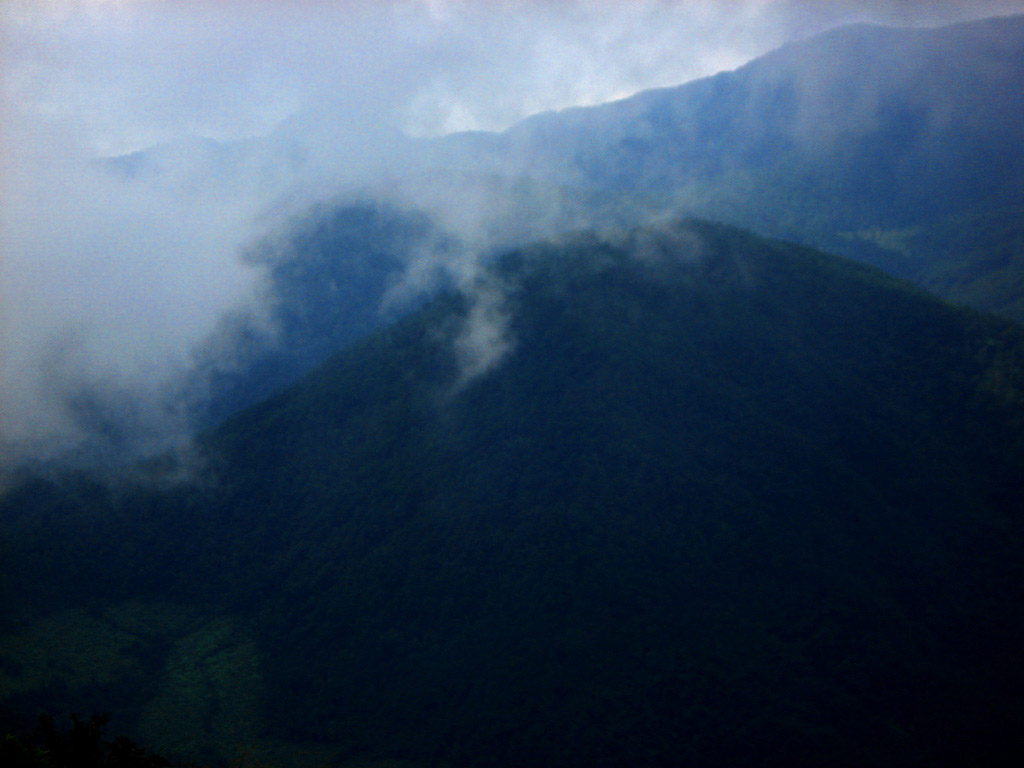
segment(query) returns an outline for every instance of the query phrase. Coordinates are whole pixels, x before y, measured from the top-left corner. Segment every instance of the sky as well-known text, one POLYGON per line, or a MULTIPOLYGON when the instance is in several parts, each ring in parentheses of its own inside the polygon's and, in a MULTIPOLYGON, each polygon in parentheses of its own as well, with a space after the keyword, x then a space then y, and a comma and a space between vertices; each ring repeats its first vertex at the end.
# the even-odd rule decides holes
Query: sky
MULTIPOLYGON (((99 171, 93 160, 198 136, 222 141, 267 135, 288 118, 329 149, 332 173, 393 149, 393 136, 434 136, 460 130, 500 130, 535 112, 614 100, 646 88, 677 84, 739 65, 781 44, 854 20, 915 27, 1024 10, 1024 0, 979 2, 756 0, 382 0, 376 2, 293 0, 3 0, 0 11, 0 469, 25 457, 51 456, 89 439, 89 428, 72 405, 82 392, 111 399, 139 417, 140 429, 158 445, 188 438, 186 419, 175 394, 193 350, 228 312, 261 312, 261 273, 238 257, 256 238, 280 187, 255 182, 228 190, 170 169, 174 182, 128 183, 99 171)), ((174 156, 174 163, 201 157, 199 149, 174 156)))
POLYGON ((841 23, 864 20, 900 25, 933 24, 1024 9, 1024 3, 999 0, 984 2, 900 0, 599 0, 378 0, 373 2, 290 0, 5 0, 0 18, 3 29, 6 110, 17 109, 27 121, 58 120, 75 126, 84 144, 102 153, 121 153, 186 134, 225 138, 263 133, 297 109, 328 102, 355 122, 385 121, 417 136, 466 129, 499 129, 535 112, 573 105, 599 103, 651 87, 676 84, 737 65, 782 43, 841 23))

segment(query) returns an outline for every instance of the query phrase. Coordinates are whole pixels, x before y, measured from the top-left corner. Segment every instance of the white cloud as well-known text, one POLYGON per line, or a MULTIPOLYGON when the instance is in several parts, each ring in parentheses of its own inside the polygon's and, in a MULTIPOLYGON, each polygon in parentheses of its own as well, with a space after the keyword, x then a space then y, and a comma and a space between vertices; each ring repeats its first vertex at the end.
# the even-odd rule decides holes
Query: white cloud
POLYGON ((170 190, 120 181, 97 169, 76 148, 74 122, 52 121, 44 134, 36 130, 18 137, 20 154, 6 157, 0 201, 0 450, 38 453, 42 446, 63 447, 83 436, 70 409, 75 387, 105 384, 117 390, 142 394, 152 402, 136 404, 161 420, 166 403, 155 400, 186 365, 190 346, 211 331, 224 311, 242 306, 250 299, 258 274, 237 259, 237 247, 250 234, 257 200, 240 196, 225 199, 199 193, 185 196, 170 190), (54 386, 57 372, 68 382, 54 386))

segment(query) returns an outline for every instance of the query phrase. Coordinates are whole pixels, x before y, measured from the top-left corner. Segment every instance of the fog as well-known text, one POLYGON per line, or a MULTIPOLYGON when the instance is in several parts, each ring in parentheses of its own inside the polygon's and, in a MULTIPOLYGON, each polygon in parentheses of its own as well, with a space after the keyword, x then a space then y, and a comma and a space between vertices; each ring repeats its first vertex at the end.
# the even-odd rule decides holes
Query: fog
MULTIPOLYGON (((500 3, 448 0, 317 3, 109 0, 75 2, 7 0, 0 10, 0 469, 70 455, 108 463, 189 445, 196 401, 205 395, 194 374, 194 353, 229 315, 272 324, 263 263, 242 257, 303 206, 346 189, 387 189, 392 181, 416 174, 414 140, 458 131, 501 130, 534 113, 616 99, 646 88, 676 84, 739 65, 783 43, 853 20, 917 26, 1024 10, 1024 2, 836 2, 516 0, 500 3), (145 150, 126 166, 104 160, 145 150)), ((476 300, 458 344, 466 379, 486 370, 512 346, 499 293, 481 287, 474 254, 463 250, 447 268, 476 300)), ((445 195, 414 182, 393 185, 410 205, 425 205, 471 249, 485 245, 503 195, 455 187, 445 195)))

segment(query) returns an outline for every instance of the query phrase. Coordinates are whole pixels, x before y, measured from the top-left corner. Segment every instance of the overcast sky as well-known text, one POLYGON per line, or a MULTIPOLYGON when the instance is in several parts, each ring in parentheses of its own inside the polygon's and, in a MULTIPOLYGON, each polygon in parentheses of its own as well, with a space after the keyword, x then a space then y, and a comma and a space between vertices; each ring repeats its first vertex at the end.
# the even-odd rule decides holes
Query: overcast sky
POLYGON ((559 0, 391 0, 326 2, 273 0, 3 0, 2 6, 5 111, 18 110, 27 121, 60 119, 75 127, 82 142, 102 152, 122 152, 189 132, 219 138, 260 133, 309 102, 329 101, 351 115, 352 122, 385 121, 419 135, 471 128, 497 129, 539 110, 606 101, 647 87, 674 84, 735 66, 784 41, 848 21, 868 20, 907 26, 1024 10, 1024 2, 937 0, 559 0))
POLYGON ((784 42, 850 21, 926 25, 1024 10, 1024 1, 802 0, 382 0, 375 2, 294 0, 0 0, 0 450, 9 453, 48 442, 72 443, 82 435, 63 403, 78 384, 100 382, 159 401, 164 383, 187 362, 188 351, 226 311, 251 304, 260 276, 238 262, 238 251, 252 236, 253 219, 268 202, 260 188, 231 196, 208 190, 126 185, 98 174, 88 160, 189 136, 223 139, 262 135, 297 111, 324 121, 323 134, 339 146, 359 147, 390 128, 421 136, 468 129, 499 129, 537 111, 601 102, 734 67, 784 42))

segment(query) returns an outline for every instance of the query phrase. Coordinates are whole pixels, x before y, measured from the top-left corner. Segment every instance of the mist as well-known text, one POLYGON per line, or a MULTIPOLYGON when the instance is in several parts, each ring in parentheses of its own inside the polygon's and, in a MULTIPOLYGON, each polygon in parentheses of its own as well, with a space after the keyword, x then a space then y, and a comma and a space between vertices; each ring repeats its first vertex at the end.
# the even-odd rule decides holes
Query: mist
POLYGON ((264 261, 250 257, 297 213, 313 203, 369 189, 406 207, 424 209, 462 244, 458 249, 431 252, 431 269, 411 264, 390 298, 427 289, 437 271, 448 271, 475 302, 457 347, 464 366, 459 385, 487 370, 513 347, 500 294, 479 280, 479 252, 566 223, 557 191, 538 207, 552 219, 523 226, 509 187, 449 183, 423 162, 418 141, 462 131, 500 131, 537 112, 603 103, 652 87, 674 85, 740 65, 781 44, 853 20, 919 26, 1024 10, 1024 2, 728 2, 446 1, 231 3, 112 0, 33 2, 10 0, 0 11, 0 160, 0 469, 72 456, 104 465, 190 446, 205 388, 196 376, 198 348, 204 349, 203 370, 231 365, 238 350, 210 344, 230 317, 273 335, 273 302, 264 261))

